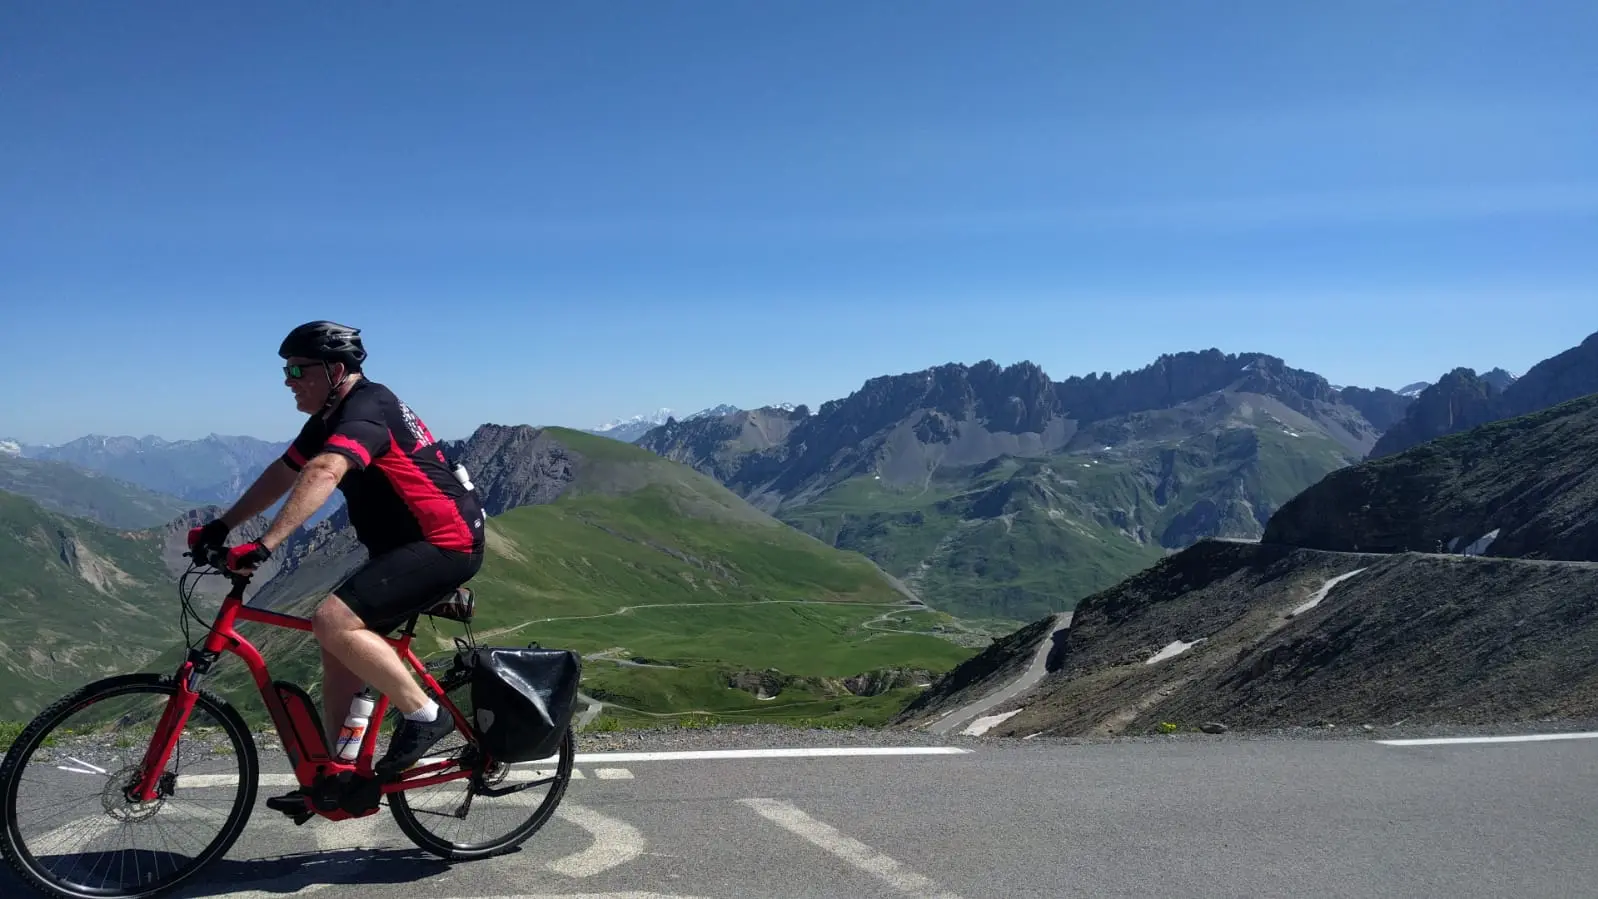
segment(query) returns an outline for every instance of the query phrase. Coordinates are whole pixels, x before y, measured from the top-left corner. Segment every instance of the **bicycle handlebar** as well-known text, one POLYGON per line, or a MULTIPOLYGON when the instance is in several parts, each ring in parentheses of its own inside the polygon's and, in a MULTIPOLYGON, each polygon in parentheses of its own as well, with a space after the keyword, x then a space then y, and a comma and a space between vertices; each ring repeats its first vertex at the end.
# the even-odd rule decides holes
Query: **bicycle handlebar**
POLYGON ((224 547, 219 549, 198 547, 184 552, 184 556, 194 559, 197 563, 214 568, 235 581, 246 582, 252 578, 252 574, 239 572, 231 570, 227 567, 227 557, 228 549, 224 547))

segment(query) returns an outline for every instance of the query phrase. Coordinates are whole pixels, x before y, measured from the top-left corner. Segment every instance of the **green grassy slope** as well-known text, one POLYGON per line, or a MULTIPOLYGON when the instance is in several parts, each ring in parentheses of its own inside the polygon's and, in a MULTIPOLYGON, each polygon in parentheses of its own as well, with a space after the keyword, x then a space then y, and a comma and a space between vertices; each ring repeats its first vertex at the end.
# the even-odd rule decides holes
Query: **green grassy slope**
POLYGON ((94 678, 137 669, 166 647, 181 644, 176 583, 162 562, 157 532, 121 532, 90 521, 58 515, 21 496, 0 491, 0 698, 0 718, 28 718, 51 700, 94 678))
POLYGON ((1049 613, 1070 609, 1078 599, 1106 588, 1205 535, 1257 538, 1270 514, 1297 493, 1350 462, 1347 452, 1322 435, 1268 427, 1226 427, 1175 441, 1141 441, 1106 450, 1065 452, 1038 459, 1002 459, 979 466, 941 469, 922 485, 892 486, 866 475, 838 483, 811 501, 782 508, 778 517, 823 540, 864 554, 917 589, 927 602, 958 615, 1006 619, 1014 626, 1049 613))
MULTIPOLYGON (((727 717, 886 721, 916 690, 893 682, 882 695, 852 696, 841 679, 884 669, 936 674, 951 668, 987 642, 985 633, 915 606, 867 558, 825 544, 768 517, 707 476, 633 446, 564 429, 549 429, 578 459, 575 482, 553 503, 519 507, 489 520, 489 557, 472 583, 479 605, 473 627, 481 644, 522 646, 529 642, 608 656, 585 662, 585 692, 617 705, 616 716, 632 724, 704 709, 727 717), (729 684, 762 672, 775 690, 774 699, 729 684), (618 664, 641 659, 664 668, 618 664)), ((315 660, 304 637, 261 629, 261 643, 276 676, 301 680, 314 695, 315 660)), ((416 636, 420 655, 447 656, 462 628, 452 622, 424 623, 416 636)), ((253 691, 237 661, 227 661, 214 684, 222 692, 253 691)))

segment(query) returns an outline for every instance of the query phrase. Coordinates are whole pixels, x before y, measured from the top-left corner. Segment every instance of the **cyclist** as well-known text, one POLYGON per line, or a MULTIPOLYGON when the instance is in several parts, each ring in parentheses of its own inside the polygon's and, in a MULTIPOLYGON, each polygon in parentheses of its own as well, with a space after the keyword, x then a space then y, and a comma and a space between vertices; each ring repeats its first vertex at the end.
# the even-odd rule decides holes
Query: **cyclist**
MULTIPOLYGON (((441 712, 382 636, 477 574, 484 552, 484 513, 475 494, 458 480, 426 425, 392 391, 361 372, 367 356, 357 329, 328 321, 312 321, 294 328, 280 344, 285 381, 307 421, 281 458, 273 462, 226 513, 189 533, 189 545, 222 548, 231 529, 266 510, 292 488, 288 499, 260 539, 227 549, 228 569, 253 572, 339 488, 343 493, 351 525, 370 559, 322 600, 312 616, 313 633, 321 647, 323 670, 322 719, 330 749, 334 744, 351 699, 367 684, 387 696, 404 717, 375 771, 386 780, 407 769, 455 727, 452 716, 441 712)), ((285 812, 304 810, 303 796, 298 790, 266 800, 268 807, 285 812)))

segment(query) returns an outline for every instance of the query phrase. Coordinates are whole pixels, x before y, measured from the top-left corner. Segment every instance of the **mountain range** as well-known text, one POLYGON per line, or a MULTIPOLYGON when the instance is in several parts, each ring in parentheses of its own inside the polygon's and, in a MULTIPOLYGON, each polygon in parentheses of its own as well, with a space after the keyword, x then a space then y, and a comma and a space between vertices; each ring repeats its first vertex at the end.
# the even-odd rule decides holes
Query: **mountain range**
POLYGON ((979 712, 991 736, 1096 735, 1242 727, 1468 724, 1591 719, 1598 709, 1598 390, 1581 397, 1472 428, 1339 470, 1287 502, 1271 518, 1259 543, 1207 539, 1081 601, 1065 626, 1045 617, 1019 629, 936 682, 895 720, 905 726, 962 725, 945 717, 994 692, 1042 651, 1047 672, 1036 686, 979 712))
POLYGON ((1494 421, 1521 415, 1598 391, 1598 332, 1594 332, 1578 345, 1536 364, 1518 378, 1496 368, 1480 376, 1471 368, 1455 368, 1419 393, 1401 421, 1386 433, 1369 454, 1373 457, 1390 455, 1435 438, 1459 432, 1494 421))
MULTIPOLYGON (((1269 541, 1308 510, 1310 524, 1366 491, 1352 514, 1386 515, 1388 539, 1477 548, 1495 527, 1506 542, 1590 539, 1579 510, 1492 518, 1459 493, 1447 521, 1402 522, 1402 509, 1445 491, 1416 485, 1520 483, 1479 463, 1417 475, 1412 462, 1448 442, 1442 431, 1476 430, 1524 409, 1597 390, 1592 338, 1521 375, 1460 369, 1402 391, 1333 385, 1266 353, 1172 352, 1139 369, 1052 380, 1034 363, 950 365, 870 379, 852 394, 820 405, 706 409, 680 420, 669 413, 630 444, 612 432, 486 424, 445 450, 469 468, 491 514, 491 558, 479 580, 497 596, 486 625, 507 634, 545 633, 617 664, 599 666, 589 694, 617 717, 637 723, 679 708, 742 717, 818 714, 886 720, 925 683, 1026 622, 1072 608, 1217 537, 1269 541), (684 606, 652 621, 644 597, 717 603, 703 615, 684 606), (1393 469, 1381 468, 1383 446, 1427 435, 1426 440, 1393 469), (853 606, 834 608, 811 599, 819 590, 853 606), (1479 393, 1482 404, 1448 405, 1479 393), (1437 405, 1469 412, 1438 416, 1437 405)), ((58 595, 72 597, 71 616, 54 624, 55 665, 72 641, 100 645, 70 622, 94 621, 94 603, 116 604, 123 614, 168 603, 184 531, 230 501, 283 444, 215 436, 198 441, 89 437, 58 447, 20 446, 0 459, 0 490, 22 500, 0 510, 16 550, 0 562, 0 584, 15 609, 0 657, 22 703, 47 694, 61 678, 40 677, 38 665, 29 609, 58 595)), ((260 577, 257 602, 288 609, 329 588, 362 557, 341 511, 332 505, 284 546, 260 577)), ((125 628, 164 649, 172 634, 134 615, 125 628)), ((93 670, 79 654, 60 670, 67 681, 93 670)), ((306 665, 305 646, 277 646, 306 665)), ((1561 452, 1560 438, 1548 438, 1544 457, 1561 452)))
POLYGON ((273 442, 245 436, 212 435, 201 439, 169 441, 152 435, 143 437, 90 435, 59 445, 32 445, 7 440, 12 456, 70 464, 82 470, 100 473, 190 503, 227 503, 237 498, 261 470, 283 453, 288 441, 273 442))
MULTIPOLYGON (((582 429, 587 433, 603 436, 625 442, 632 443, 653 428, 673 419, 673 410, 668 407, 664 407, 654 412, 615 419, 593 428, 582 429)), ((689 420, 707 416, 722 416, 738 412, 738 408, 729 404, 720 404, 686 416, 689 420)))
POLYGON ((1334 390, 1324 378, 1262 353, 1229 354, 1213 349, 1164 355, 1141 370, 1051 380, 1035 363, 951 365, 869 380, 857 392, 816 409, 759 409, 663 424, 639 439, 639 445, 712 476, 763 510, 838 547, 860 551, 916 589, 928 603, 958 615, 1017 621, 1062 608, 1205 536, 1258 537, 1274 509, 1325 475, 1360 459, 1406 412, 1411 401, 1386 388, 1334 390))

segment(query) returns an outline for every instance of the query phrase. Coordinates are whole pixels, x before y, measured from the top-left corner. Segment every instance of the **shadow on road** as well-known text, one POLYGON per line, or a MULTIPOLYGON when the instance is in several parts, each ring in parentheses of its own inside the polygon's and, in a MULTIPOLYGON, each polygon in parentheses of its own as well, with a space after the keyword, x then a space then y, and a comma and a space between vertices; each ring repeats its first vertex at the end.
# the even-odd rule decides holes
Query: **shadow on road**
MULTIPOLYGON (((327 851, 315 851, 262 859, 238 860, 225 858, 212 864, 193 881, 189 881, 171 895, 175 897, 212 897, 231 896, 243 891, 290 895, 314 884, 359 886, 366 885, 414 883, 450 870, 452 863, 416 849, 379 850, 353 848, 327 851)), ((7 865, 0 869, 0 896, 19 899, 40 894, 21 883, 7 865)), ((101 855, 101 871, 106 869, 101 855)))

